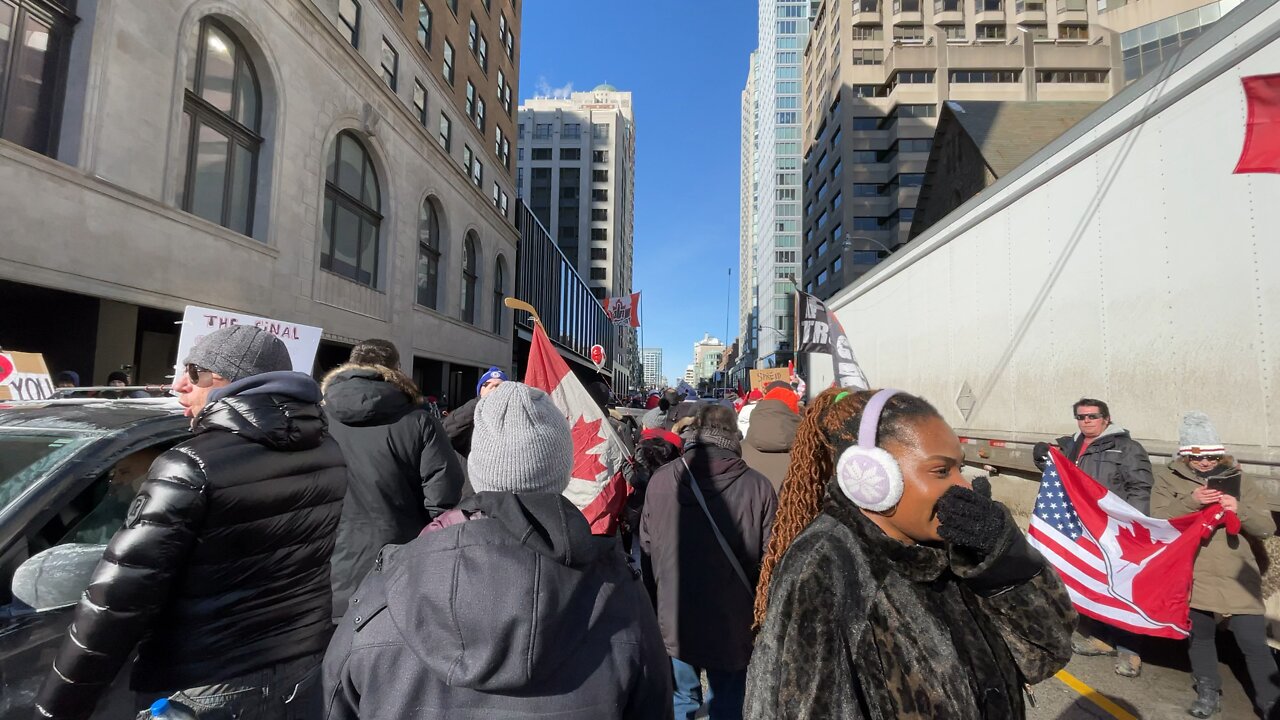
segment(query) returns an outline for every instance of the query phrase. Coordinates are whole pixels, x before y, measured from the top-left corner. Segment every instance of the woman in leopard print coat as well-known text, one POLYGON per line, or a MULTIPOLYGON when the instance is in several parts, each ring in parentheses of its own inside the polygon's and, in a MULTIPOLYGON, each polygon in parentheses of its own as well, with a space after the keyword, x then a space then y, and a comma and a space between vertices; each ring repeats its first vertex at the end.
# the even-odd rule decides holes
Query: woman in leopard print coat
POLYGON ((835 388, 818 397, 799 430, 759 590, 757 621, 763 619, 748 674, 746 717, 752 720, 829 718, 883 720, 903 718, 1025 718, 1023 686, 1049 677, 1068 662, 1076 616, 1063 585, 1014 524, 1006 508, 971 490, 958 473, 964 455, 955 435, 926 401, 902 393, 890 399, 881 417, 876 443, 895 457, 905 476, 902 501, 888 512, 876 513, 856 507, 830 479, 834 458, 855 442, 862 409, 873 392, 850 393, 835 388))

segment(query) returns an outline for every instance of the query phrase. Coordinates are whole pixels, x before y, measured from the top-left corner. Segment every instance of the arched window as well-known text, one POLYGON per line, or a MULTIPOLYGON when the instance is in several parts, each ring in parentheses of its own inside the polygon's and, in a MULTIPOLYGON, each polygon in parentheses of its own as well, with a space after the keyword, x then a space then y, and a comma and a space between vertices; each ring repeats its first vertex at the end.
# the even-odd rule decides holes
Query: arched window
POLYGON ((477 264, 476 245, 474 233, 468 233, 464 241, 462 274, 463 274, 461 313, 462 320, 474 324, 476 319, 475 306, 476 302, 477 264))
POLYGON ((440 229, 439 212, 433 200, 427 198, 423 203, 420 209, 418 229, 417 305, 436 309, 438 295, 440 250, 440 229))
POLYGON ((493 304, 491 328, 495 334, 503 334, 503 324, 505 289, 505 261, 502 255, 498 255, 495 263, 493 293, 493 304))
POLYGON ((252 235, 258 158, 263 139, 260 134, 262 100, 257 75, 244 48, 224 25, 207 17, 200 25, 194 67, 188 69, 181 129, 181 154, 183 158, 184 180, 179 192, 178 205, 184 210, 245 235, 252 235))
POLYGON ((336 138, 329 160, 325 184, 324 229, 324 243, 322 248, 321 267, 370 287, 378 288, 380 205, 380 195, 378 181, 370 156, 361 142, 349 131, 342 131, 336 138))

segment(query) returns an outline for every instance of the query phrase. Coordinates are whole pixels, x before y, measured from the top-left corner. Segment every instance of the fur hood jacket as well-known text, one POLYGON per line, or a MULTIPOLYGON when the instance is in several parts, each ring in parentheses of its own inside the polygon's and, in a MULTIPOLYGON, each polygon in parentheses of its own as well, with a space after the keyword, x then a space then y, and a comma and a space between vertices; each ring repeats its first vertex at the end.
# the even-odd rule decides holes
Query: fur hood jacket
POLYGON ((1065 666, 1071 655, 1070 639, 1077 617, 1062 583, 1012 522, 992 553, 976 565, 965 560, 960 551, 920 544, 907 546, 888 537, 839 492, 829 492, 823 513, 799 535, 779 564, 770 584, 769 608, 749 667, 745 717, 754 720, 837 718, 875 720, 945 718, 952 720, 1025 718, 1023 685, 1043 680, 1065 666))

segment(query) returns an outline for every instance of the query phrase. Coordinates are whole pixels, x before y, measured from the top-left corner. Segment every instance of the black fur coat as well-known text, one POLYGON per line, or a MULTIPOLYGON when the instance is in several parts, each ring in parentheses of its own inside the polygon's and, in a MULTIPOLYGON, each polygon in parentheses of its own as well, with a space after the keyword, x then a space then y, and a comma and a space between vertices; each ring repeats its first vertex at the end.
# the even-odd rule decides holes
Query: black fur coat
POLYGON ((1071 655, 1070 639, 1077 618, 1062 582, 1011 523, 995 551, 977 565, 954 552, 923 545, 907 546, 887 536, 839 492, 828 494, 823 513, 799 535, 778 566, 771 582, 768 615, 757 639, 748 677, 746 716, 749 720, 946 718, 950 720, 1025 718, 1022 684, 1039 682, 1065 666, 1071 655))

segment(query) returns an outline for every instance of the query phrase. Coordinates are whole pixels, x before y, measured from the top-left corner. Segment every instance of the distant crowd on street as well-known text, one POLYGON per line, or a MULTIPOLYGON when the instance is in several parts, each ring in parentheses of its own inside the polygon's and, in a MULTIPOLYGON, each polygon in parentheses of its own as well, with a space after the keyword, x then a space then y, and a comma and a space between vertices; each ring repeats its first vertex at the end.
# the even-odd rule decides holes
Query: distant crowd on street
MULTIPOLYGON (((173 388, 194 435, 154 459, 122 526, 111 537, 36 700, 35 718, 89 718, 130 657, 139 718, 333 719, 482 718, 642 719, 1024 718, 1031 687, 1064 668, 1073 654, 1114 654, 1117 674, 1136 677, 1143 668, 1135 637, 1077 615, 1065 586, 992 492, 990 480, 967 465, 962 442, 934 406, 909 392, 828 387, 808 402, 786 381, 712 401, 664 388, 645 396, 643 413, 609 413, 612 395, 603 381, 583 384, 629 451, 617 468, 628 484, 614 532, 597 535, 565 492, 575 471, 577 433, 554 397, 493 367, 479 378, 475 398, 443 415, 404 372, 394 343, 364 340, 320 382, 295 371, 282 341, 252 326, 232 326, 204 336, 184 358, 173 388)), ((1062 455, 1142 512, 1167 519, 1217 502, 1239 514, 1246 535, 1260 539, 1276 531, 1265 503, 1201 412, 1186 414, 1177 457, 1158 470, 1101 399, 1083 398, 1071 408, 1078 430, 1055 441, 1062 455)), ((1248 544, 1219 530, 1205 542, 1195 562, 1188 713, 1204 719, 1219 711, 1221 687, 1215 641, 1218 619, 1224 616, 1247 662, 1258 712, 1268 718, 1280 694, 1264 628, 1260 570, 1248 544)), ((1033 453, 1043 466, 1050 443, 1033 453)))

